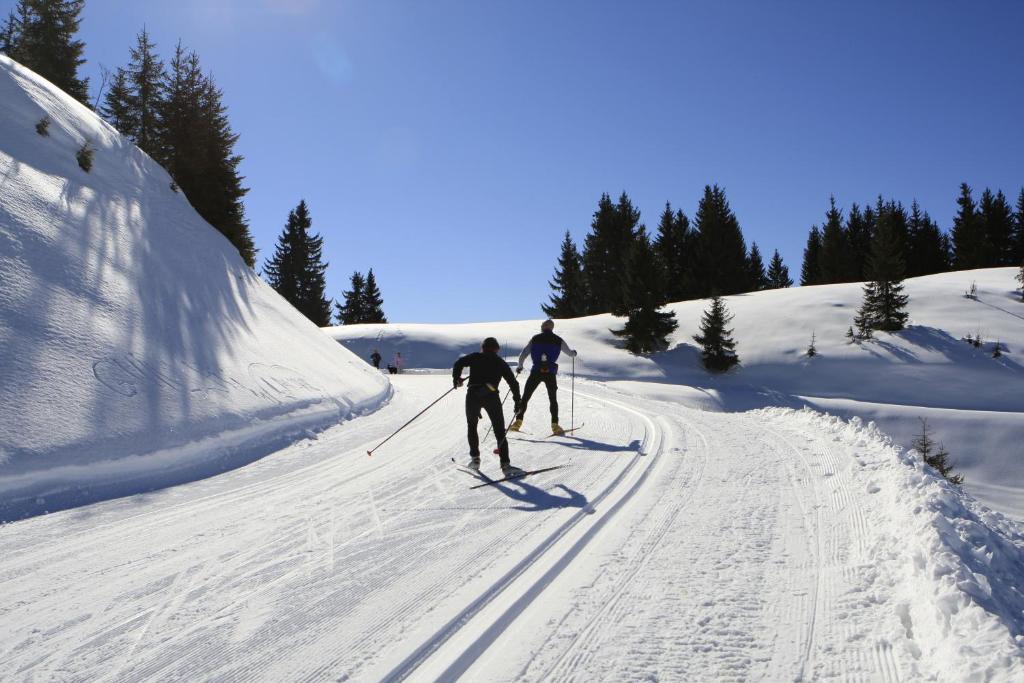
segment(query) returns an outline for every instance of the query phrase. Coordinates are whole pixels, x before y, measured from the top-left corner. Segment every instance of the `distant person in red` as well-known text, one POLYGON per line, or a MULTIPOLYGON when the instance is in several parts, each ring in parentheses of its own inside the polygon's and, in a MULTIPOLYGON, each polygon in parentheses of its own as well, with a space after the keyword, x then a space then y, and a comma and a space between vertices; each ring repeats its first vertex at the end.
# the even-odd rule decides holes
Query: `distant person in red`
POLYGON ((556 377, 558 369, 557 359, 563 350, 568 356, 575 358, 578 352, 568 347, 564 340, 553 332, 554 322, 550 319, 543 322, 541 326, 541 333, 533 336, 520 355, 517 370, 517 374, 523 370, 523 364, 528 354, 532 359, 532 366, 530 374, 525 384, 523 399, 516 410, 516 418, 508 430, 515 432, 521 429, 529 400, 539 384, 544 383, 549 397, 552 433, 558 435, 564 434, 564 430, 559 424, 556 377))
POLYGON ((378 349, 374 349, 373 353, 371 354, 370 358, 374 367, 379 370, 382 357, 378 349))
POLYGON ((511 465, 507 440, 505 432, 503 411, 498 388, 502 378, 508 383, 514 397, 514 406, 518 407, 520 400, 519 384, 510 367, 499 355, 500 347, 495 337, 488 337, 482 342, 481 351, 460 357, 453 366, 453 383, 456 388, 462 386, 462 368, 469 368, 466 402, 466 414, 470 455, 469 468, 480 469, 479 439, 477 429, 482 410, 486 411, 497 439, 502 472, 507 476, 522 475, 522 470, 511 465))

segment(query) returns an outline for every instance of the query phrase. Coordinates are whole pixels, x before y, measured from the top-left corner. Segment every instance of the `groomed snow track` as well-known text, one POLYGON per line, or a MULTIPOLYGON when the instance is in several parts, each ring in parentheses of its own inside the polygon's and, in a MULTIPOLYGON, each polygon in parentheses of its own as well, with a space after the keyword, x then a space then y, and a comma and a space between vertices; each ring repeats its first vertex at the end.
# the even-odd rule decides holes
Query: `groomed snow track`
MULTIPOLYGON (((886 474, 884 444, 873 435, 788 410, 730 414, 699 412, 623 394, 598 383, 584 382, 575 402, 588 427, 575 438, 545 438, 546 406, 539 396, 526 416, 529 433, 513 436, 513 462, 527 468, 566 463, 567 467, 526 479, 471 491, 475 477, 450 463, 465 454, 461 394, 447 399, 369 459, 364 452, 446 388, 447 377, 399 376, 391 406, 292 446, 244 469, 173 489, 44 516, 0 527, 1 622, 0 677, 4 680, 495 680, 911 680, 925 678, 1012 680, 1021 670, 1019 633, 974 644, 976 650, 955 652, 959 669, 934 654, 956 635, 960 617, 947 615, 947 634, 936 636, 928 582, 906 573, 889 499, 904 495, 886 474)), ((994 599, 1019 589, 1012 576, 989 587, 994 599)), ((999 623, 986 611, 971 622, 993 635, 999 623)), ((1007 527, 1005 557, 1024 545, 1007 527)), ((493 458, 483 470, 497 472, 493 458)))

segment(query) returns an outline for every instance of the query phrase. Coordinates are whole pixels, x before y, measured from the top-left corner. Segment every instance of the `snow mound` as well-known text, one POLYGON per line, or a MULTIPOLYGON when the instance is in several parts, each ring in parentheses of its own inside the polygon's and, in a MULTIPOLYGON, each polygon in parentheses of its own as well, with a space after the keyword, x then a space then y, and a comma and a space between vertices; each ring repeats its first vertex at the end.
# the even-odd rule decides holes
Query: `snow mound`
POLYGON ((872 584, 862 587, 864 601, 890 601, 895 643, 908 649, 907 660, 915 662, 912 678, 966 681, 1024 680, 1024 595, 1020 590, 1024 569, 1024 532, 1021 527, 962 493, 924 463, 917 451, 904 451, 873 425, 856 418, 846 421, 809 410, 766 409, 759 412, 767 423, 793 427, 794 418, 802 423, 802 430, 829 435, 853 447, 857 461, 852 473, 853 488, 872 498, 867 523, 873 534, 868 556, 872 565, 872 584))
POLYGON ((251 461, 297 433, 319 428, 380 404, 390 392, 386 379, 323 335, 248 269, 227 240, 198 216, 164 170, 92 112, 37 75, 0 54, 0 304, 0 521, 194 479, 251 461), (91 172, 80 169, 75 154, 87 142, 94 150, 91 172), (48 135, 37 134, 36 123, 48 118, 48 135))

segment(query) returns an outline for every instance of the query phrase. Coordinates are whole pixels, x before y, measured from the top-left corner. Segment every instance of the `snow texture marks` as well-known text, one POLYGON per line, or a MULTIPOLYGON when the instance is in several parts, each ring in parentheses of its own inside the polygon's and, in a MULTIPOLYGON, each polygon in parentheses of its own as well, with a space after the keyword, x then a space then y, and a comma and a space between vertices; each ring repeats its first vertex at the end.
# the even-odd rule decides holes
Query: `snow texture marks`
POLYGON ((270 289, 243 262, 225 238, 201 219, 161 167, 86 108, 31 72, 0 55, 0 282, 0 471, 0 522, 203 477, 247 463, 285 444, 296 430, 319 429, 378 405, 389 395, 387 380, 329 340, 270 289), (96 150, 89 173, 78 167, 74 153, 85 142, 96 150), (37 135, 34 124, 44 117, 50 119, 49 136, 37 135))

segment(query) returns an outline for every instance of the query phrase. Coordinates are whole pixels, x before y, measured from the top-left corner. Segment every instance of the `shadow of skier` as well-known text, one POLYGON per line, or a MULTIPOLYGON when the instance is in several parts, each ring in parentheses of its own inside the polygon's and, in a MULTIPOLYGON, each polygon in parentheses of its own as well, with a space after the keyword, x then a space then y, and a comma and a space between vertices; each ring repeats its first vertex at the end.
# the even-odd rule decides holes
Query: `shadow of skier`
POLYGON ((512 509, 528 512, 537 512, 547 510, 566 508, 583 508, 588 505, 588 500, 583 494, 572 489, 563 484, 557 484, 554 488, 561 489, 567 496, 555 495, 548 491, 528 483, 522 478, 494 484, 493 486, 511 499, 525 505, 512 506, 512 509))

